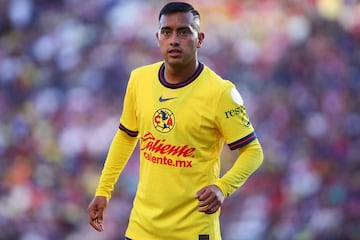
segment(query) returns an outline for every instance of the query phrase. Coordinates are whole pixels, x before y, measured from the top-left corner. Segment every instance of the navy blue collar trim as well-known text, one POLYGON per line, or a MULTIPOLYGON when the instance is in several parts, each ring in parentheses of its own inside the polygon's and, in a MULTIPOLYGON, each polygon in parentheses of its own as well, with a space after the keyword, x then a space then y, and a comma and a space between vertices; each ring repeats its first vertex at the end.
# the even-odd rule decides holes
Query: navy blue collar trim
POLYGON ((204 63, 203 65, 200 61, 199 64, 196 70, 193 75, 192 75, 186 80, 180 83, 176 84, 172 84, 167 82, 165 78, 165 64, 163 63, 160 68, 158 74, 159 80, 162 85, 168 88, 174 89, 183 87, 189 84, 195 80, 201 73, 204 68, 204 63))

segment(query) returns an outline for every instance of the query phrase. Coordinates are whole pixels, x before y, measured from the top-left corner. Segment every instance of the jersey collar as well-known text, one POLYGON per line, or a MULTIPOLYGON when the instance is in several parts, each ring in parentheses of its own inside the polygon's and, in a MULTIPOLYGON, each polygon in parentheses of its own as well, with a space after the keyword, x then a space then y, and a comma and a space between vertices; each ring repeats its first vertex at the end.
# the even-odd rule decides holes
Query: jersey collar
POLYGON ((167 82, 165 78, 165 63, 163 63, 160 67, 158 74, 159 80, 162 85, 168 88, 170 88, 174 89, 183 87, 189 84, 195 80, 201 73, 204 68, 204 64, 200 62, 199 62, 198 66, 196 70, 189 78, 182 82, 177 84, 172 84, 167 82))

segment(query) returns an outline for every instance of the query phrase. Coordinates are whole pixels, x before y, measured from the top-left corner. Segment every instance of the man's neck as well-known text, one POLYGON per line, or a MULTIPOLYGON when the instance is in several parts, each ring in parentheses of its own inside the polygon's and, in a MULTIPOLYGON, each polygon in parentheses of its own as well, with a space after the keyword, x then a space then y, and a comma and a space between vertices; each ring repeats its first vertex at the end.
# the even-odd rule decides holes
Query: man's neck
POLYGON ((195 63, 189 64, 189 66, 175 67, 165 63, 165 71, 164 73, 166 81, 171 84, 178 84, 187 80, 194 74, 199 64, 198 61, 193 62, 195 63))

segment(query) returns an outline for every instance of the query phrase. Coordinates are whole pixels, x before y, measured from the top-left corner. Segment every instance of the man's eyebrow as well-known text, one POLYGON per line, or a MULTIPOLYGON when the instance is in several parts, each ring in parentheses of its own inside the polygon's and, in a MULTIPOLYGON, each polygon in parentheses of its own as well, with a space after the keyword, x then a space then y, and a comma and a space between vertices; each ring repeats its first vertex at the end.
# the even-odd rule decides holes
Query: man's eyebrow
POLYGON ((167 26, 163 26, 165 27, 161 27, 160 30, 172 30, 172 28, 167 26))
POLYGON ((191 27, 187 26, 183 26, 185 27, 180 27, 176 29, 178 30, 191 30, 191 27))
MULTIPOLYGON (((193 28, 190 26, 183 26, 176 28, 175 29, 176 30, 180 30, 189 29, 193 28)), ((173 28, 168 26, 164 26, 159 29, 166 29, 164 30, 173 29, 173 28)))

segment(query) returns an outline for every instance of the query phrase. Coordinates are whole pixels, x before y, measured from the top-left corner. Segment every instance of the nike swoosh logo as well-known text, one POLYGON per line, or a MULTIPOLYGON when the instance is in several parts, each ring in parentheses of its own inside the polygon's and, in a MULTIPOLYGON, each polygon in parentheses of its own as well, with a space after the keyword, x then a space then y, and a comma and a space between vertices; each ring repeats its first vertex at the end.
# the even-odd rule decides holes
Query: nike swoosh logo
POLYGON ((169 98, 163 98, 161 95, 159 98, 159 102, 164 102, 170 100, 175 99, 175 97, 169 98))

